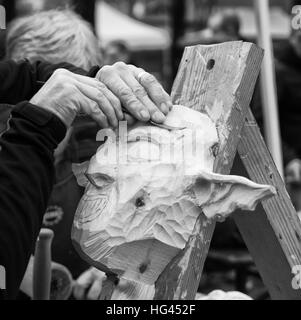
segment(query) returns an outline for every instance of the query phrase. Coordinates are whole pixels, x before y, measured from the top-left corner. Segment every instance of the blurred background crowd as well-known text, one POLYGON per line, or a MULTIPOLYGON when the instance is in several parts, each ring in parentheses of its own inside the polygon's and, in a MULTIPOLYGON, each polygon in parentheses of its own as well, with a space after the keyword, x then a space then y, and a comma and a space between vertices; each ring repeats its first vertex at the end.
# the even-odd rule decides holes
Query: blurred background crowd
MULTIPOLYGON (((0 0, 6 9, 7 30, 0 30, 0 59, 11 59, 18 60, 26 58, 31 61, 44 60, 54 63, 59 62, 68 62, 87 70, 96 65, 113 64, 120 61, 141 67, 155 75, 169 92, 185 46, 200 44, 210 44, 236 40, 257 42, 258 32, 255 13, 252 0, 109 0, 105 1, 89 0, 0 0)), ((289 190, 297 211, 301 210, 301 47, 301 30, 292 30, 292 6, 301 4, 301 1, 285 0, 270 0, 270 26, 275 59, 274 60, 282 145, 286 179, 289 190)), ((53 260, 65 266, 71 271, 73 279, 80 277, 89 267, 74 252, 70 239, 70 230, 74 212, 82 192, 74 180, 71 170, 71 163, 84 161, 93 155, 97 146, 93 140, 97 129, 91 122, 87 121, 76 124, 62 146, 56 153, 57 182, 54 189, 52 199, 44 220, 44 226, 54 228, 53 260)), ((233 222, 229 221, 217 227, 205 269, 205 273, 200 286, 200 291, 205 293, 217 288, 227 290, 240 290, 257 299, 266 299, 268 295, 249 254, 233 222)), ((259 124, 263 130, 261 94, 258 85, 252 103, 252 108, 259 124)), ((0 109, 0 128, 5 125, 1 120, 8 111, 0 109)), ((234 170, 241 174, 244 170, 239 163, 235 163, 234 170)), ((97 272, 90 270, 90 279, 97 277, 97 272)))

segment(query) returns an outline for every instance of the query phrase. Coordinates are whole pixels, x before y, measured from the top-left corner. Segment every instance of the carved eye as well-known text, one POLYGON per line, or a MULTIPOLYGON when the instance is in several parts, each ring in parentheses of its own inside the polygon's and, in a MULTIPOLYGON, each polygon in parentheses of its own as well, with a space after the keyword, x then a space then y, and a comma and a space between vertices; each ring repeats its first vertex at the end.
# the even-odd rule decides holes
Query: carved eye
POLYGON ((214 157, 217 157, 220 150, 220 146, 219 143, 214 144, 211 148, 211 151, 214 157))
POLYGON ((143 197, 138 197, 140 198, 137 198, 135 203, 136 207, 143 207, 145 204, 143 197))

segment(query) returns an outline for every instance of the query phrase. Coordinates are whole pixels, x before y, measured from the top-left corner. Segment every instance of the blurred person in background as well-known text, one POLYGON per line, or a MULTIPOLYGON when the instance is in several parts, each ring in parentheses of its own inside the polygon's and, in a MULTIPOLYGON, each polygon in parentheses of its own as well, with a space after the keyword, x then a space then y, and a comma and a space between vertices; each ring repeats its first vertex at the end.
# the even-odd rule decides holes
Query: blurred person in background
POLYGON ((117 40, 109 42, 105 47, 104 50, 104 64, 107 65, 112 65, 117 62, 121 61, 127 64, 133 64, 132 58, 131 57, 131 53, 128 47, 125 42, 117 40))
POLYGON ((93 66, 101 64, 102 60, 101 53, 98 45, 98 41, 93 32, 91 26, 78 15, 70 10, 49 10, 16 19, 10 24, 8 30, 6 48, 8 57, 15 60, 20 60, 25 58, 31 61, 46 61, 54 63, 63 59, 68 62, 81 68, 87 70, 93 66))
POLYGON ((300 90, 301 86, 301 30, 297 31, 293 31, 287 44, 280 49, 276 56, 276 76, 280 124, 284 148, 284 159, 286 166, 286 173, 288 182, 296 183, 301 185, 301 140, 297 138, 301 136, 301 94, 300 90))
MULTIPOLYGON (((31 62, 40 61, 46 61, 52 63, 67 62, 87 71, 94 66, 102 64, 102 59, 97 40, 89 24, 71 10, 50 10, 19 18, 13 21, 9 26, 7 36, 7 58, 17 61, 26 58, 31 62)), ((66 137, 55 152, 56 182, 54 186, 48 208, 44 217, 43 226, 52 229, 55 234, 52 247, 52 256, 54 261, 67 267, 75 279, 88 269, 89 265, 79 257, 73 247, 70 235, 74 214, 83 191, 78 185, 72 171, 72 163, 88 160, 95 152, 98 146, 95 138, 99 129, 96 123, 84 116, 76 120, 74 126, 68 130, 66 137)), ((93 280, 97 281, 96 277, 99 273, 89 269, 91 274, 93 273, 93 280)), ((86 289, 91 283, 86 282, 82 284, 86 289)), ((84 298, 85 290, 82 289, 80 298, 84 298)), ((3 113, 8 116, 7 108, 3 113)))
POLYGON ((292 30, 288 43, 279 50, 276 55, 276 78, 278 99, 279 115, 282 139, 283 143, 283 154, 285 166, 285 173, 289 192, 297 211, 301 212, 301 139, 298 138, 301 136, 301 94, 300 90, 301 86, 301 30, 292 30))
MULTIPOLYGON (((299 138, 301 135, 301 94, 300 90, 301 86, 301 30, 292 30, 291 36, 275 53, 275 66, 278 106, 281 134, 283 154, 283 158, 285 167, 285 173, 288 190, 297 211, 301 211, 301 141, 299 138)), ((255 117, 262 130, 263 127, 263 116, 262 105, 260 95, 260 91, 256 89, 251 106, 255 117)))
POLYGON ((227 41, 243 40, 240 34, 241 21, 239 17, 235 11, 231 10, 224 10, 218 12, 211 15, 208 20, 207 27, 210 31, 212 33, 212 37, 220 42, 227 41))

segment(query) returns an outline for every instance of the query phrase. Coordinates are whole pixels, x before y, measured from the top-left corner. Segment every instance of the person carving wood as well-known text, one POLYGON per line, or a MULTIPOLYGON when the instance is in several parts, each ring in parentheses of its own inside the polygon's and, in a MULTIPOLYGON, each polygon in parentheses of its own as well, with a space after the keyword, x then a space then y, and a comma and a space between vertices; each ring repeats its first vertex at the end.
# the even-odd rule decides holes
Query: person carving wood
POLYGON ((55 71, 43 87, 37 92, 38 86, 36 82, 38 75, 28 62, 17 64, 9 61, 0 63, 1 76, 0 87, 1 98, 0 103, 17 104, 13 110, 8 129, 0 139, 0 180, 0 263, 6 270, 6 292, 1 298, 11 299, 15 297, 29 260, 30 254, 36 240, 52 187, 54 174, 53 153, 57 146, 63 139, 66 133, 66 128, 70 127, 77 114, 84 112, 88 114, 102 127, 112 124, 116 118, 125 116, 119 112, 121 103, 133 117, 143 121, 151 119, 160 122, 156 115, 161 115, 161 121, 165 120, 165 115, 169 110, 167 106, 171 104, 169 96, 151 75, 140 69, 122 64, 100 69, 96 75, 96 79, 74 74, 66 70, 60 69, 55 71), (19 102, 25 98, 31 101, 19 102), (166 104, 166 108, 161 107, 166 104))

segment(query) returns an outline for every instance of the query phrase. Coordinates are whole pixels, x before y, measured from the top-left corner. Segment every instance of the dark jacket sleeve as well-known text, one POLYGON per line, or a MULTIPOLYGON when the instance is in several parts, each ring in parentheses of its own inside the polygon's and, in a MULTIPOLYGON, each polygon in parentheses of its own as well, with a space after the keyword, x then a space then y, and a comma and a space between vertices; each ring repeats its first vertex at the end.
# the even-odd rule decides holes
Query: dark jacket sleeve
POLYGON ((0 265, 6 268, 6 284, 5 299, 11 299, 15 297, 24 274, 40 228, 42 220, 52 188, 54 177, 53 152, 60 141, 64 138, 66 131, 64 124, 54 115, 27 102, 22 102, 14 108, 9 124, 9 128, 0 139, 0 255, 0 265))
POLYGON ((56 69, 63 68, 78 74, 85 75, 95 76, 95 75, 99 68, 94 66, 87 75, 87 72, 68 63, 51 64, 46 62, 38 62, 31 64, 27 59, 19 62, 7 61, 0 62, 0 103, 15 104, 25 100, 30 100, 35 93, 41 88, 43 82, 47 81, 48 79, 56 69))

